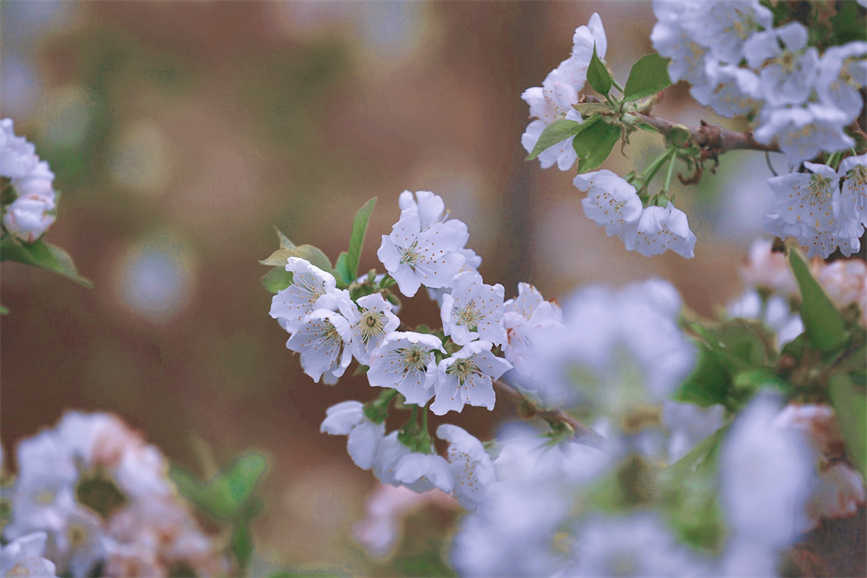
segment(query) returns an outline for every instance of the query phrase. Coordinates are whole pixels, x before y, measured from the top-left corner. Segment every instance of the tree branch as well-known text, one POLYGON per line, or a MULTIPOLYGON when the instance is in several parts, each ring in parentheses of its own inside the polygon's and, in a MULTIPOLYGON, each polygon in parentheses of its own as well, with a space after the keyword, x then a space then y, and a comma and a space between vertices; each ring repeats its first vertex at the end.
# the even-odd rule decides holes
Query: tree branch
POLYGON ((501 381, 495 381, 494 386, 500 394, 508 398, 510 402, 519 407, 525 407, 529 405, 531 410, 521 414, 527 418, 535 416, 541 417, 550 423, 560 423, 568 425, 574 432, 573 437, 576 442, 596 448, 604 451, 608 440, 561 409, 549 410, 541 410, 537 409, 534 402, 509 385, 501 381))
POLYGON ((675 123, 648 113, 635 112, 633 113, 644 122, 656 128, 664 137, 676 127, 688 130, 690 140, 702 149, 702 160, 709 158, 716 158, 719 154, 733 150, 752 150, 772 152, 779 152, 778 144, 767 145, 760 143, 755 140, 751 131, 744 131, 740 132, 728 130, 716 125, 709 124, 702 120, 700 127, 691 127, 675 123))

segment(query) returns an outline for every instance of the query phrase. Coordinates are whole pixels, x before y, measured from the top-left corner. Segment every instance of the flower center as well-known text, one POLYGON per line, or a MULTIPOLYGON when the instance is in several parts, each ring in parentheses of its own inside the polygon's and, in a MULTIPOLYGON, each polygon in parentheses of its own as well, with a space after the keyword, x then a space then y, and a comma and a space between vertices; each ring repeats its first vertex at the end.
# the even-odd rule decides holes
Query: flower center
POLYGON ((471 330, 475 330, 479 322, 486 317, 476 309, 474 301, 470 301, 466 306, 456 311, 455 310, 456 324, 465 326, 471 330))
POLYGON ((403 250, 401 255, 400 264, 405 264, 410 266, 414 266, 416 264, 421 260, 422 256, 420 252, 418 251, 417 242, 414 242, 411 246, 403 250))
POLYGON ((810 179, 809 188, 810 196, 818 202, 824 201, 831 198, 831 191, 830 189, 831 179, 819 174, 813 174, 810 179))
POLYGON ((457 359, 446 371, 447 374, 456 376, 459 380, 460 386, 464 385, 470 376, 474 374, 481 375, 481 372, 476 364, 471 359, 457 359))
POLYGON ((370 339, 383 333, 383 328, 382 315, 375 311, 366 310, 363 315, 359 323, 362 341, 366 344, 370 339))
MULTIPOLYGON (((867 166, 863 165, 857 165, 846 173, 846 178, 849 182, 852 189, 864 189, 867 184, 867 166)), ((861 194, 864 194, 863 190, 861 194)))
POLYGON ((419 346, 415 345, 406 348, 398 349, 397 353, 402 356, 402 359, 405 371, 416 371, 423 370, 427 365, 430 359, 430 353, 421 349, 419 346))

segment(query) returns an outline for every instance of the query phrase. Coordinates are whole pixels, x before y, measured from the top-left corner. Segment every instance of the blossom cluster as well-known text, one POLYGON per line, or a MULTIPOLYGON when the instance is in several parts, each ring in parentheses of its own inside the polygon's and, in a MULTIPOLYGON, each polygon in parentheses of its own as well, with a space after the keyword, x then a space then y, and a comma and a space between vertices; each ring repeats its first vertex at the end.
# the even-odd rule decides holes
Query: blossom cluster
POLYGON ((53 188, 54 175, 46 161, 41 160, 35 152, 35 147, 23 137, 15 136, 12 119, 7 118, 0 121, 0 174, 3 197, 2 201, 3 225, 5 231, 26 243, 32 243, 39 239, 55 221, 56 205, 56 194, 53 188))
POLYGON ((748 115, 756 119, 755 139, 760 143, 769 144, 776 142, 793 166, 814 158, 821 152, 837 152, 853 147, 854 141, 843 129, 860 115, 864 102, 858 91, 867 83, 867 42, 855 41, 831 47, 821 52, 809 43, 809 28, 795 20, 774 27, 774 14, 757 0, 714 0, 700 4, 683 0, 654 0, 654 10, 658 21, 651 35, 654 47, 661 55, 671 58, 669 73, 672 81, 685 80, 692 85, 691 94, 699 102, 725 117, 748 115))
POLYGON ((764 222, 767 231, 782 238, 793 237, 813 255, 826 257, 838 248, 846 256, 858 251, 866 222, 864 211, 867 192, 866 156, 851 156, 832 166, 808 163, 822 153, 838 153, 854 147, 856 142, 844 129, 861 116, 865 104, 860 91, 867 83, 867 42, 855 41, 827 47, 823 52, 809 43, 809 29, 799 21, 792 21, 773 27, 774 14, 756 0, 714 1, 700 5, 680 0, 655 0, 654 8, 658 21, 651 36, 656 51, 670 58, 669 73, 672 80, 688 80, 693 98, 725 117, 746 116, 752 120, 757 143, 778 146, 794 169, 803 164, 809 172, 798 172, 767 179, 776 199, 764 222))
MULTIPOLYGON (((525 426, 505 428, 498 439, 491 486, 485 501, 462 519, 451 552, 451 563, 462 576, 525 575, 616 576, 628 568, 632 576, 714 576, 776 575, 782 552, 804 532, 819 525, 823 519, 850 516, 866 503, 863 480, 855 470, 828 457, 842 442, 832 409, 825 405, 783 405, 776 394, 759 395, 733 423, 721 444, 717 479, 708 483, 719 485, 719 500, 729 535, 717 552, 699 553, 681 543, 663 512, 650 504, 608 510, 600 509, 598 492, 616 475, 620 456, 567 441, 551 446, 525 426), (817 472, 814 462, 818 458, 822 464, 817 472)), ((645 442, 654 434, 664 443, 634 444, 637 460, 678 460, 680 455, 666 452, 676 445, 685 453, 723 426, 722 411, 708 411, 689 405, 667 402, 663 427, 644 430, 645 442)))
POLYGON ((93 575, 120 576, 168 576, 178 572, 205 575, 227 574, 230 568, 215 541, 201 530, 195 520, 178 498, 174 487, 167 475, 168 465, 159 450, 148 444, 117 417, 102 413, 88 414, 70 411, 66 413, 56 427, 21 441, 16 450, 17 474, 11 488, 3 488, 10 505, 10 515, 3 528, 3 538, 11 542, 3 548, 0 566, 27 568, 34 575, 54 575, 54 571, 77 578, 93 575))
MULTIPOLYGON (((577 175, 574 181, 576 187, 588 195, 582 202, 586 216, 605 228, 609 236, 617 235, 623 240, 627 250, 634 250, 646 256, 658 255, 670 250, 688 258, 693 258, 696 238, 689 227, 686 215, 669 201, 662 206, 644 203, 631 183, 607 170, 577 175)), ((572 54, 547 76, 540 87, 533 87, 524 91, 521 98, 530 106, 531 121, 521 139, 522 144, 528 153, 533 151, 543 131, 555 120, 583 121, 582 115, 573 107, 579 103, 578 93, 584 88, 587 78, 587 71, 594 53, 603 61, 607 51, 607 38, 600 17, 594 12, 586 26, 580 26, 574 33, 572 54)), ((581 135, 566 139, 542 152, 538 155, 542 168, 548 168, 556 164, 561 171, 571 170, 577 158, 572 142, 581 135)))

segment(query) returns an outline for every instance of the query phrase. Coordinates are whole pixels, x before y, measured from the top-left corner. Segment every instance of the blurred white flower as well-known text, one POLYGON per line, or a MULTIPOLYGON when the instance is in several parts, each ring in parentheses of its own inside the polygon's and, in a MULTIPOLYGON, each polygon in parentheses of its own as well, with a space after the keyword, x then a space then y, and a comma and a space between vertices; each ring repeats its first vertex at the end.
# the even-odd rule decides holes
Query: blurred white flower
POLYGON ((348 435, 347 450, 354 463, 363 470, 371 469, 374 465, 378 456, 380 443, 385 436, 385 423, 376 424, 370 421, 365 414, 363 404, 357 401, 344 401, 328 408, 326 418, 322 423, 319 431, 333 435, 348 435))

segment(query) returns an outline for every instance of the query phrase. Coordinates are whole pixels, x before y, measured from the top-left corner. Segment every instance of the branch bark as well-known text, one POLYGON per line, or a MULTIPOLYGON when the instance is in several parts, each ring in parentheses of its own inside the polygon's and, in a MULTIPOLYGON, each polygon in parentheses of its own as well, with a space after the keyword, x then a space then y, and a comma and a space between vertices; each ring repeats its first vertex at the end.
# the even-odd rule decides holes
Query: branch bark
POLYGON ((533 411, 529 413, 529 417, 535 416, 543 418, 550 423, 560 423, 567 424, 574 432, 573 437, 576 442, 602 450, 606 450, 607 440, 601 435, 561 409, 549 410, 538 410, 532 401, 511 386, 501 381, 495 381, 494 386, 500 395, 508 398, 510 402, 519 407, 528 404, 532 405, 533 411))
POLYGON ((766 145, 756 141, 751 131, 731 131, 716 125, 711 125, 702 120, 700 126, 692 127, 678 124, 648 113, 635 112, 634 114, 644 122, 655 128, 665 136, 676 127, 685 129, 689 132, 690 140, 702 149, 702 158, 716 158, 719 154, 733 150, 752 150, 772 152, 780 152, 777 144, 766 145))

